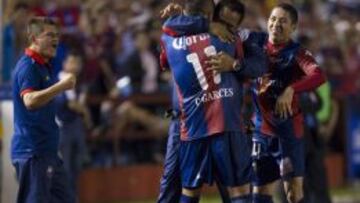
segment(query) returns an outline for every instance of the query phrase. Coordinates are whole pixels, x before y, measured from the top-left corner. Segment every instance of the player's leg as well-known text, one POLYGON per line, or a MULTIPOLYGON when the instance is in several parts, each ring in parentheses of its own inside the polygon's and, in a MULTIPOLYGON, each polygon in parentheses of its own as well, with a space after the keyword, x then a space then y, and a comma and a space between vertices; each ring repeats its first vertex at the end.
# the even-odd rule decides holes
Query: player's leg
POLYGON ((256 203, 273 203, 273 194, 275 193, 277 184, 277 181, 273 181, 275 182, 265 184, 263 185, 254 185, 253 188, 253 202, 256 203))
POLYGON ((231 199, 229 193, 228 188, 221 184, 221 182, 215 175, 215 181, 219 192, 223 203, 231 203, 231 199))
POLYGON ((164 171, 161 179, 160 186, 160 193, 157 202, 162 203, 179 202, 181 194, 181 188, 179 160, 180 135, 179 132, 180 128, 178 119, 174 120, 170 123, 168 142, 167 145, 167 149, 164 164, 164 171))
POLYGON ((48 169, 48 164, 42 159, 38 157, 31 157, 29 158, 17 159, 13 161, 13 163, 16 169, 17 176, 19 183, 19 187, 17 199, 17 203, 46 203, 50 202, 51 194, 50 196, 51 177, 47 175, 49 174, 48 169))
POLYGON ((252 163, 254 175, 253 180, 253 203, 273 203, 273 194, 275 193, 277 180, 280 179, 280 174, 279 167, 274 156, 280 156, 279 139, 277 138, 270 137, 260 134, 255 134, 253 138, 253 152, 252 150, 253 165, 252 163))
POLYGON ((290 129, 291 130, 286 130, 286 128, 281 128, 287 132, 282 132, 280 139, 282 155, 280 163, 280 171, 284 184, 284 188, 287 199, 289 203, 302 203, 304 195, 303 192, 303 179, 305 171, 305 154, 304 141, 303 137, 296 137, 294 131, 290 129))
MULTIPOLYGON (((26 159, 19 159, 12 161, 16 169, 19 182, 19 188, 17 202, 20 203, 50 203, 48 202, 74 203, 75 201, 71 195, 68 183, 68 179, 61 178, 64 181, 66 181, 67 187, 63 189, 69 192, 65 193, 58 193, 58 190, 54 190, 53 187, 56 183, 58 178, 57 175, 57 171, 58 166, 53 157, 38 156, 34 156, 26 159), (54 192, 58 195, 62 196, 61 201, 54 201, 54 192)), ((62 169, 63 173, 65 174, 63 167, 62 169)))
POLYGON ((207 137, 196 140, 190 141, 181 141, 180 148, 180 165, 182 188, 182 193, 180 201, 182 203, 195 203, 199 202, 202 184, 205 182, 211 183, 212 180, 210 176, 211 172, 211 158, 209 150, 209 142, 210 138, 207 137))
POLYGON ((293 178, 286 180, 284 180, 284 187, 286 196, 289 203, 304 203, 303 198, 304 197, 303 192, 303 177, 293 177, 293 178))
POLYGON ((251 172, 251 139, 248 135, 243 135, 240 133, 227 133, 222 135, 212 137, 211 149, 214 162, 214 167, 215 173, 219 178, 220 183, 228 188, 229 195, 231 199, 231 202, 238 203, 246 203, 251 202, 250 188, 251 172))

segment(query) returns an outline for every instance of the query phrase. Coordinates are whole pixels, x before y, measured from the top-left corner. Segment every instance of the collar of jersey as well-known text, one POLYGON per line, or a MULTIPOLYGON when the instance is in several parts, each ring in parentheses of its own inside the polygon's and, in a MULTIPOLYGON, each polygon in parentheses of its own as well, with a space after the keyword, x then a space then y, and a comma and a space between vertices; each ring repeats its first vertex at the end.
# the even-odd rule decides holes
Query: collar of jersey
POLYGON ((26 48, 25 51, 25 55, 29 56, 31 58, 37 63, 41 65, 47 65, 44 58, 38 53, 35 51, 29 48, 26 48))
POLYGON ((276 53, 280 51, 280 50, 284 48, 291 43, 292 43, 292 40, 288 40, 290 41, 284 42, 286 43, 274 44, 269 41, 267 42, 266 47, 271 53, 276 53))

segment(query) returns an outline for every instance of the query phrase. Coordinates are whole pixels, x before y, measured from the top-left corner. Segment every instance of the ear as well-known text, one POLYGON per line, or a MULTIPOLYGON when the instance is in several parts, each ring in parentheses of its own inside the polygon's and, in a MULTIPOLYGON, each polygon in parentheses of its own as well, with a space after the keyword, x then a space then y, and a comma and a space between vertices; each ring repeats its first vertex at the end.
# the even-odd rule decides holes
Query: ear
POLYGON ((36 40, 35 35, 31 34, 30 36, 29 34, 29 39, 30 43, 36 43, 36 40))
POLYGON ((37 44, 37 39, 35 35, 32 35, 31 38, 31 42, 35 44, 37 44))
POLYGON ((292 33, 296 31, 297 28, 297 24, 292 24, 291 27, 291 31, 292 33))

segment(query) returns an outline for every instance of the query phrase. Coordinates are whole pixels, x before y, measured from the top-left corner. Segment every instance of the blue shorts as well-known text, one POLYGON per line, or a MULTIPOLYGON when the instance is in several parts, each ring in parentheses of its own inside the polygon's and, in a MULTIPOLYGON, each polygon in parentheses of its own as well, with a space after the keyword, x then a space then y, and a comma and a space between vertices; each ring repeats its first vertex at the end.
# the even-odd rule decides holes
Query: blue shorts
POLYGON ((13 164, 16 170, 16 174, 19 182, 19 187, 17 199, 17 203, 75 203, 75 199, 74 195, 71 191, 69 185, 69 181, 64 169, 62 161, 59 157, 55 156, 44 156, 34 155, 29 158, 21 158, 13 159, 13 164))
POLYGON ((253 138, 253 148, 252 152, 253 164, 252 164, 254 173, 253 184, 259 186, 268 184, 272 182, 281 178, 285 180, 295 177, 304 176, 305 165, 304 160, 305 155, 303 138, 298 138, 293 135, 287 134, 283 136, 269 136, 259 133, 254 133, 253 138))
POLYGON ((203 183, 207 183, 211 185, 215 179, 218 180, 221 185, 228 187, 240 186, 250 182, 252 174, 251 173, 251 137, 238 132, 227 132, 229 133, 219 134, 191 141, 182 141, 180 148, 180 165, 182 185, 185 188, 196 188, 201 187, 203 183))

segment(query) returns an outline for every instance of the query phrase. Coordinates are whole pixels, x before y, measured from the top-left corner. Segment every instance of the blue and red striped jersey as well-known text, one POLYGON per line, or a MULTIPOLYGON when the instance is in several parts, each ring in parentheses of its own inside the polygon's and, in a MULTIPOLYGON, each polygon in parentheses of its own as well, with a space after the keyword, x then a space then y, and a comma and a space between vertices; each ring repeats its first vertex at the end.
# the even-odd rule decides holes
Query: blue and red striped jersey
POLYGON ((242 86, 235 74, 230 72, 217 74, 208 70, 208 66, 205 63, 208 57, 222 51, 234 56, 236 53, 236 49, 234 45, 221 42, 219 39, 206 33, 194 35, 177 37, 166 34, 162 35, 163 47, 166 53, 168 63, 172 72, 176 89, 178 102, 180 106, 181 116, 181 140, 192 140, 228 131, 241 131, 241 123, 240 119, 241 115, 242 86))
POLYGON ((299 97, 299 93, 313 90, 325 82, 325 77, 314 58, 309 51, 303 48, 297 43, 291 41, 285 44, 280 45, 276 45, 269 43, 267 34, 261 33, 252 33, 247 37, 252 38, 252 41, 257 41, 266 51, 269 62, 269 70, 265 75, 256 79, 254 87, 254 100, 256 108, 255 130, 267 135, 275 135, 277 131, 281 128, 284 123, 291 123, 295 136, 299 137, 303 135, 303 116, 300 108, 299 97), (292 104, 294 115, 287 119, 282 119, 274 112, 277 99, 278 99, 287 86, 292 86, 295 92, 292 104), (288 122, 290 118, 291 122, 288 122))

